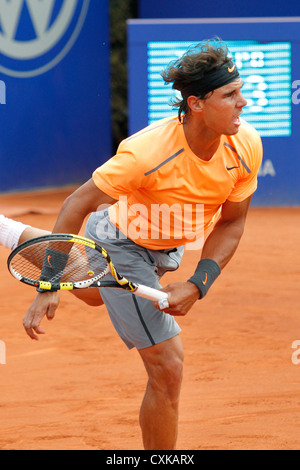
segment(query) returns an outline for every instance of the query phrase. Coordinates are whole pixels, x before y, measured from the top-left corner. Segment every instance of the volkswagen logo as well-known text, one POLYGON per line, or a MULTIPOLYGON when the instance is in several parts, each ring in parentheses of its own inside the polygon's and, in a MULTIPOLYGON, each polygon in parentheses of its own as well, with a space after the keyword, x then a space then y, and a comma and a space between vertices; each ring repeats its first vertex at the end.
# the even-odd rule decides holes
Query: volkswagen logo
POLYGON ((0 73, 10 76, 24 78, 36 76, 45 73, 57 65, 69 52, 78 38, 86 18, 90 0, 0 0, 0 73))

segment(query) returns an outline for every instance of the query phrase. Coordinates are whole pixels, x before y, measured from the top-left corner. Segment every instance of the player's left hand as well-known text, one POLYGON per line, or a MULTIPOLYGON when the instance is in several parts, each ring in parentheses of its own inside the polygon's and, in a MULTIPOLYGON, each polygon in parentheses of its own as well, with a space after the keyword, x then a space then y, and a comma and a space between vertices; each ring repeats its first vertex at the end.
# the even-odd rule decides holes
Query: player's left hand
POLYGON ((57 292, 46 292, 44 293, 39 293, 29 308, 23 320, 23 325, 27 334, 30 338, 34 340, 38 340, 40 338, 36 335, 45 334, 45 331, 39 326, 45 315, 50 321, 54 318, 55 312, 59 304, 59 296, 57 292))
MULTIPOLYGON (((200 293, 197 287, 193 284, 189 282, 179 282, 175 283, 171 283, 161 290, 165 292, 169 294, 168 302, 169 300, 169 308, 162 310, 165 312, 170 314, 174 316, 182 316, 186 315, 193 305, 199 298, 200 293)), ((160 310, 158 302, 153 302, 154 307, 160 310)))

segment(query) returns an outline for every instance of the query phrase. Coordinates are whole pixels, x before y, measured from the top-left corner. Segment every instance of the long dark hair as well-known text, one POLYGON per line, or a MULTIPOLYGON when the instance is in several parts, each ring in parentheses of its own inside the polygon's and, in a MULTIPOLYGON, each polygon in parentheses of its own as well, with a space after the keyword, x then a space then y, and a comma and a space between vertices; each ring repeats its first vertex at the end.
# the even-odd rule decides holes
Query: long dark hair
POLYGON ((184 53, 182 57, 170 63, 166 69, 160 74, 166 83, 173 83, 172 88, 181 92, 182 99, 176 98, 172 101, 172 106, 178 108, 178 117, 181 122, 181 113, 187 114, 189 110, 187 98, 192 95, 196 96, 200 99, 205 99, 208 94, 199 94, 199 88, 197 91, 197 86, 204 75, 230 61, 231 59, 228 55, 228 49, 225 43, 220 38, 213 38, 200 43, 190 48, 184 53))

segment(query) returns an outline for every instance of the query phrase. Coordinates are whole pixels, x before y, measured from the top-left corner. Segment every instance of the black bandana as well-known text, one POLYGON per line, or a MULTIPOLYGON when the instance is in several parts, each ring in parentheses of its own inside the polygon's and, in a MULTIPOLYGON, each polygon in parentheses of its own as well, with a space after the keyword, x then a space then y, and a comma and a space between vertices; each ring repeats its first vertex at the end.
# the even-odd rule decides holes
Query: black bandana
POLYGON ((197 96, 203 96, 210 92, 214 90, 230 83, 240 78, 240 76, 235 65, 231 61, 224 64, 220 67, 209 72, 200 78, 194 77, 190 84, 185 87, 181 90, 182 97, 185 99, 192 95, 197 96))

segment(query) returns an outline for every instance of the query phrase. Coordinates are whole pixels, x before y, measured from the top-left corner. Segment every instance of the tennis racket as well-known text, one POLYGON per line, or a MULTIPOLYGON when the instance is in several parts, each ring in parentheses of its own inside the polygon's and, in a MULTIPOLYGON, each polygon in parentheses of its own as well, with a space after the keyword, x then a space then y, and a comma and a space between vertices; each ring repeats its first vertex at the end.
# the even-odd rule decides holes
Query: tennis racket
POLYGON ((168 294, 156 289, 129 281, 116 270, 109 255, 105 249, 93 241, 84 237, 68 234, 50 234, 25 241, 12 251, 7 261, 9 271, 17 280, 34 287, 39 291, 49 291, 68 290, 88 288, 121 288, 144 298, 158 302, 161 309, 168 308, 168 294), (114 280, 102 279, 110 272, 114 280))

